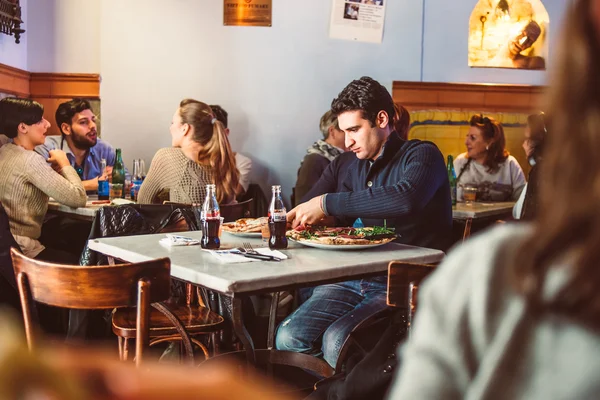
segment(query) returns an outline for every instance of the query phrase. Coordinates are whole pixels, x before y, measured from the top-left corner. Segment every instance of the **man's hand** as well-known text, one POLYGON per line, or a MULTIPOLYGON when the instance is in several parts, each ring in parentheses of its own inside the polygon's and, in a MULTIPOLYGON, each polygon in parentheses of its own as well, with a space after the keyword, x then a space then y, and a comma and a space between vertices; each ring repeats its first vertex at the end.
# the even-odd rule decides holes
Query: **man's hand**
POLYGON ((321 207, 321 200, 322 196, 318 196, 313 198, 307 202, 301 204, 291 210, 287 214, 287 220, 292 223, 292 229, 300 225, 314 224, 318 222, 326 216, 321 207))
POLYGON ((530 158, 535 148, 533 141, 530 139, 526 139, 523 143, 523 145, 522 146, 525 151, 527 159, 528 158, 530 158))
POLYGON ((49 151, 49 157, 47 160, 47 162, 51 163, 51 167, 59 173, 64 167, 71 165, 64 151, 56 149, 49 151))

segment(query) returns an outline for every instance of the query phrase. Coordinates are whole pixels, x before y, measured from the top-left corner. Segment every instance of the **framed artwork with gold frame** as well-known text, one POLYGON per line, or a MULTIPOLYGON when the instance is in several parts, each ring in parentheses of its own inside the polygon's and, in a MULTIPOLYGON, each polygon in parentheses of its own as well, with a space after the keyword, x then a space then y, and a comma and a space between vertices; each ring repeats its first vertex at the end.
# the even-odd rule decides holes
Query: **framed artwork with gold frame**
POLYGON ((469 23, 468 54, 469 67, 489 67, 542 70, 546 69, 546 61, 548 57, 548 40, 549 16, 541 0, 479 0, 472 12, 469 23))

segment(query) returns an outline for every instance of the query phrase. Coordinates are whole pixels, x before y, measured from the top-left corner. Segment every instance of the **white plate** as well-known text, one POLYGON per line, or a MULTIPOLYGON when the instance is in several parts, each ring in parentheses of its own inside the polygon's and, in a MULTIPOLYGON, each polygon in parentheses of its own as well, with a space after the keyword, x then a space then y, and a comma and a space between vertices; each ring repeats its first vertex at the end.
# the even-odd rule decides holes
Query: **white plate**
POLYGON ((372 248, 385 245, 391 242, 373 244, 351 245, 338 245, 324 244, 315 242, 307 241, 301 241, 295 240, 288 238, 288 240, 301 244, 305 246, 328 250, 359 250, 372 248))
POLYGON ((223 229, 223 233, 226 233, 235 236, 241 237, 258 238, 262 237, 262 236, 261 232, 233 232, 223 229))

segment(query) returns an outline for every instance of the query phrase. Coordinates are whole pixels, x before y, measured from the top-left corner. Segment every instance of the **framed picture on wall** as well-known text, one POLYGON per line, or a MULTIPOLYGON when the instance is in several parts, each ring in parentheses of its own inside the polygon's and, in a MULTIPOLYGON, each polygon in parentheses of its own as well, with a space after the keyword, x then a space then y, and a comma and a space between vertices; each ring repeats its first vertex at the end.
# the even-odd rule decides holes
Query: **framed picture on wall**
POLYGON ((548 40, 549 16, 541 0, 479 0, 472 12, 469 23, 468 54, 468 62, 470 67, 489 67, 545 70, 548 56, 548 40))

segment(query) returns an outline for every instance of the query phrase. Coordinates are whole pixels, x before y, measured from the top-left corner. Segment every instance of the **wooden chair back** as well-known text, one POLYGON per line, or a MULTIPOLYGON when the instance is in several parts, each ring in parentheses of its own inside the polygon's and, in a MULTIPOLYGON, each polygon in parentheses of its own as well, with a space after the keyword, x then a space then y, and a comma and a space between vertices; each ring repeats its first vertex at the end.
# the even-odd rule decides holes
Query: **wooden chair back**
POLYGON ((31 300, 59 307, 78 309, 105 309, 137 306, 137 329, 136 348, 137 364, 141 362, 143 348, 148 344, 149 330, 148 322, 151 303, 167 300, 170 295, 170 260, 165 258, 138 263, 109 266, 79 266, 63 265, 36 260, 25 256, 12 248, 11 255, 23 311, 27 340, 30 351, 35 347, 31 306, 31 300))
POLYGON ((434 271, 435 266, 430 264, 424 264, 396 261, 391 261, 388 266, 388 275, 387 304, 392 307, 403 307, 408 310, 407 321, 407 326, 409 334, 417 303, 416 297, 418 286, 424 278, 434 271))
POLYGON ((222 218, 224 218, 224 222, 231 222, 241 218, 247 218, 251 216, 251 212, 252 204, 254 200, 252 198, 245 201, 233 204, 220 205, 220 213, 222 218))

